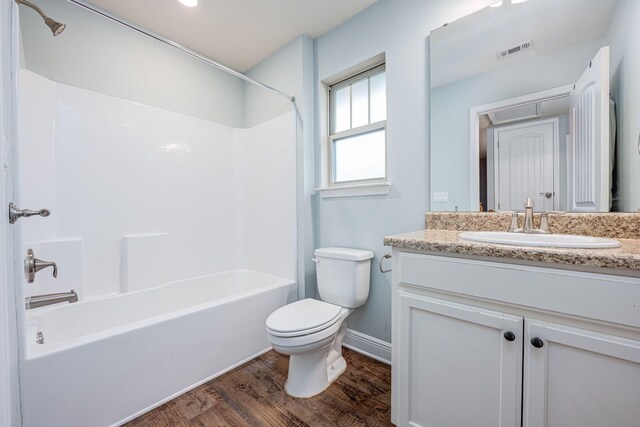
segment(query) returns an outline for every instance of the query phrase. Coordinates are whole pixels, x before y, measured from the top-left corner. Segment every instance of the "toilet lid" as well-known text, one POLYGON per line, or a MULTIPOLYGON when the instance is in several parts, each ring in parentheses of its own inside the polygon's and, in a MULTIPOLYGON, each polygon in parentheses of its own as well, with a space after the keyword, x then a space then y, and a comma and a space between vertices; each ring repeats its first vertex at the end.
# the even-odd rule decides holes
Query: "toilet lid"
POLYGON ((319 331, 327 328, 339 320, 342 307, 336 305, 313 299, 305 299, 284 306, 273 312, 268 318, 266 322, 266 327, 273 335, 282 336, 296 336, 303 335, 319 331))

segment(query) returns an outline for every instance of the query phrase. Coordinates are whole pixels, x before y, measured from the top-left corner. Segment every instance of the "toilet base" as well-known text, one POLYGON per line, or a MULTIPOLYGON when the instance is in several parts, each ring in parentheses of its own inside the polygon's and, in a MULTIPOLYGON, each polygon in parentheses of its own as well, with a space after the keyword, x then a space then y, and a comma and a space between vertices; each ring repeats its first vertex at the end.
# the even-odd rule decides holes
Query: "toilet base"
POLYGON ((288 377, 284 387, 287 394, 297 398, 307 398, 312 397, 324 391, 345 371, 347 366, 346 361, 342 355, 342 343, 347 330, 347 323, 343 320, 354 310, 350 309, 343 309, 343 317, 335 335, 330 335, 318 341, 314 341, 306 345, 290 346, 283 346, 282 341, 278 342, 275 337, 269 335, 272 346, 276 351, 290 356, 289 363, 288 377))
POLYGON ((340 355, 338 359, 331 365, 330 365, 328 369, 328 373, 329 385, 335 380, 343 373, 345 372, 347 366, 345 358, 340 355))
POLYGON ((333 349, 333 346, 328 346, 317 351, 300 355, 290 355, 288 378, 284 386, 286 393, 290 396, 298 398, 309 398, 318 395, 329 387, 341 374, 345 372, 347 364, 344 358, 333 349), (329 363, 333 358, 333 363, 329 363))

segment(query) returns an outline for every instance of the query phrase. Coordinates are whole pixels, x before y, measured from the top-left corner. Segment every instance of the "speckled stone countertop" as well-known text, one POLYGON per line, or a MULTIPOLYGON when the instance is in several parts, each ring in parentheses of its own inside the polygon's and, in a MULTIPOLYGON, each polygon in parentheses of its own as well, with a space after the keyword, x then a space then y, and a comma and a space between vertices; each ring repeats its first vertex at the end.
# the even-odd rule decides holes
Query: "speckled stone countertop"
POLYGON ((464 231, 506 231, 511 215, 502 213, 492 214, 466 213, 458 214, 427 213, 427 222, 430 227, 424 230, 384 237, 384 245, 408 249, 442 253, 538 262, 587 267, 594 269, 607 269, 622 270, 634 276, 640 275, 640 214, 571 214, 560 215, 570 227, 560 228, 558 221, 554 230, 550 216, 549 221, 552 230, 556 233, 589 235, 597 237, 609 237, 618 239, 622 246, 618 248, 606 249, 585 249, 515 246, 472 242, 459 239, 459 232, 464 231), (615 230, 606 233, 606 229, 615 225, 615 230), (434 226, 446 227, 449 229, 433 229, 434 226), (454 215, 460 215, 459 221, 455 221, 454 215), (588 218, 589 215, 599 216, 601 218, 588 218), (576 219, 576 215, 582 215, 582 220, 576 219), (623 218, 614 218, 619 215, 627 216, 623 218), (601 223, 600 228, 592 222, 601 223), (590 231, 581 233, 577 230, 585 230, 590 231), (610 217, 602 219, 603 215, 610 217), (504 223, 506 217, 506 229, 504 223))
MULTIPOLYGON (((570 234, 612 238, 640 239, 640 213, 551 213, 547 216, 551 232, 558 234, 570 234)), ((511 214, 507 212, 480 213, 476 212, 427 212, 425 216, 425 229, 468 231, 508 231, 511 220, 511 214)), ((540 215, 534 214, 534 226, 539 227, 540 215)), ((520 225, 524 224, 524 214, 520 212, 519 217, 520 225)))

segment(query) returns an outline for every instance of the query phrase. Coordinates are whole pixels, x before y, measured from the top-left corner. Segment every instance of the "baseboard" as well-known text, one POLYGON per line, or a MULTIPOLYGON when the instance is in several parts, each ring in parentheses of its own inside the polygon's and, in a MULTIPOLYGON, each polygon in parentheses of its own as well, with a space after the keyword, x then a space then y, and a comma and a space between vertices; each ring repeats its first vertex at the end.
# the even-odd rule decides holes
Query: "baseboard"
POLYGON ((371 336, 349 329, 348 328, 343 341, 343 346, 360 353, 387 364, 391 365, 391 344, 371 336))

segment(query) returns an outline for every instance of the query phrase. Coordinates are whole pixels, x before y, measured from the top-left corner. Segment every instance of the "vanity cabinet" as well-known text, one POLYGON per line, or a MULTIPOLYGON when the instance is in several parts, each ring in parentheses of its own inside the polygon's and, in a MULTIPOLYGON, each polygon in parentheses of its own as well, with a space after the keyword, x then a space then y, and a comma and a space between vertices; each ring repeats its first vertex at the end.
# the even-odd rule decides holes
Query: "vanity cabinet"
POLYGON ((393 298, 393 420, 399 426, 550 426, 640 426, 640 279, 609 275, 406 252, 394 249, 393 298))
POLYGON ((438 299, 424 297, 402 292, 400 296, 400 313, 403 329, 400 333, 400 358, 394 368, 398 367, 401 384, 399 400, 402 414, 400 425, 438 426, 515 426, 520 422, 523 318, 438 299))
POLYGON ((525 319, 524 385, 523 426, 605 426, 636 427, 640 425, 640 341, 628 339, 584 329, 569 328, 561 324, 525 319), (543 344, 538 349, 532 343, 543 344))

